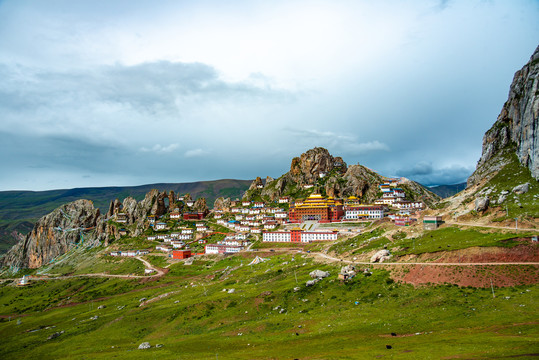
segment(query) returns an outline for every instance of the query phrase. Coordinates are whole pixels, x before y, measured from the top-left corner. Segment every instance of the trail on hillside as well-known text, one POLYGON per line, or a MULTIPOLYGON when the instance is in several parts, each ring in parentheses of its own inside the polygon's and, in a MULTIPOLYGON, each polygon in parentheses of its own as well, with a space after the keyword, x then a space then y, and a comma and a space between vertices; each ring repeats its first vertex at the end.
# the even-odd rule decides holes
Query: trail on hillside
POLYGON ((310 253, 310 255, 322 257, 328 260, 335 262, 341 262, 351 264, 365 265, 392 266, 414 265, 435 266, 478 266, 489 265, 493 266, 510 265, 528 265, 539 266, 539 262, 444 262, 446 263, 438 262, 384 262, 380 263, 362 262, 354 261, 333 257, 326 254, 316 252, 318 253, 310 253))
POLYGON ((539 232, 539 229, 531 228, 508 227, 505 227, 490 225, 471 223, 466 223, 450 220, 444 222, 447 224, 450 225, 468 226, 471 227, 478 227, 487 228, 500 229, 518 231, 526 231, 539 232))

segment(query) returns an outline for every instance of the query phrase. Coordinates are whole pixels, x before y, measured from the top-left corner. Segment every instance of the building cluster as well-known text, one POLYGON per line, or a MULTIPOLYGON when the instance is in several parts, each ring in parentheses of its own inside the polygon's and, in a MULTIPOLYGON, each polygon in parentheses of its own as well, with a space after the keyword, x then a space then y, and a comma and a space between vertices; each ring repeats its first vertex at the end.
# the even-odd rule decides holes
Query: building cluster
MULTIPOLYGON (((217 221, 217 224, 224 226, 236 232, 253 233, 258 234, 265 230, 272 230, 283 224, 288 222, 289 214, 287 211, 277 206, 271 206, 262 202, 240 201, 234 201, 231 205, 229 211, 218 210, 214 211, 214 217, 217 221)), ((288 198, 281 198, 278 202, 282 204, 288 202, 288 198)))
POLYGON ((222 240, 214 244, 207 244, 205 247, 205 254, 228 254, 237 253, 246 248, 250 243, 247 239, 247 234, 243 233, 228 235, 222 240))

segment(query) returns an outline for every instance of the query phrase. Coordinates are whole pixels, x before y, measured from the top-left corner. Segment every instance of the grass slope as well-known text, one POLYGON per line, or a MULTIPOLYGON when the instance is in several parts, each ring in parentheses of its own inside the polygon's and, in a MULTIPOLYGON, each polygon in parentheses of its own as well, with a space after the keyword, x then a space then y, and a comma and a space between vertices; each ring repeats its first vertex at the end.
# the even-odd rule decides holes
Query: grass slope
POLYGON ((539 291, 537 286, 494 289, 497 296, 493 298, 491 289, 459 288, 455 286, 427 286, 418 288, 393 282, 386 270, 376 269, 370 277, 358 276, 348 283, 336 281, 337 267, 318 264, 299 255, 274 255, 269 261, 253 266, 247 266, 250 259, 239 257, 198 259, 190 267, 180 263, 170 266, 170 273, 164 278, 150 282, 112 279, 76 279, 36 282, 25 288, 16 288, 7 283, 0 284, 0 332, 3 342, 0 352, 0 358, 80 359, 136 359, 149 358, 172 359, 276 359, 291 358, 314 359, 368 359, 380 357, 410 359, 521 357, 539 352, 536 301, 539 291), (313 269, 329 270, 332 275, 311 287, 304 286, 313 269), (141 298, 153 299, 160 295, 164 297, 145 306, 139 306, 141 298), (137 350, 138 344, 148 340, 153 348, 146 350, 137 350), (46 340, 51 334, 64 331, 57 339, 46 340), (222 290, 234 288, 233 294, 222 290))

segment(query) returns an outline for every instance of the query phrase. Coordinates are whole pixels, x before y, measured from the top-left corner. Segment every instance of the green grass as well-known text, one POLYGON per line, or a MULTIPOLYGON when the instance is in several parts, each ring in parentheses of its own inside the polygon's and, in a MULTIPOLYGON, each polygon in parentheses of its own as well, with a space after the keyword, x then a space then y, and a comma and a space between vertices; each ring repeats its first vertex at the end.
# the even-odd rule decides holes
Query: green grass
POLYGON ((447 227, 427 232, 420 237, 414 239, 410 238, 393 242, 391 246, 404 249, 396 253, 400 255, 409 254, 417 254, 449 250, 457 250, 476 246, 483 247, 512 247, 520 244, 513 239, 529 236, 532 234, 514 233, 509 232, 505 233, 484 231, 477 229, 470 229, 462 230, 455 227, 447 227))
POLYGON ((144 259, 151 263, 153 265, 157 267, 163 268, 168 265, 168 260, 167 262, 168 256, 166 254, 162 256, 152 255, 148 255, 144 256, 144 259))
POLYGON ((508 154, 503 155, 509 163, 504 167, 485 185, 494 190, 490 196, 496 201, 501 191, 505 190, 510 192, 507 196, 507 198, 502 204, 496 205, 508 211, 508 215, 500 217, 495 220, 500 221, 508 219, 512 219, 516 217, 521 218, 539 218, 539 201, 533 197, 539 195, 539 186, 537 181, 532 177, 529 169, 519 163, 517 156, 512 152, 508 154), (516 186, 525 183, 530 183, 530 188, 527 193, 519 195, 512 193, 511 190, 516 186), (522 206, 517 205, 517 200, 522 206))
POLYGON ((371 249, 380 246, 383 242, 385 243, 389 242, 387 238, 376 239, 371 246, 371 239, 380 237, 386 231, 381 228, 377 228, 377 229, 367 232, 361 234, 351 238, 341 241, 337 242, 329 248, 329 251, 339 254, 346 252, 358 247, 362 246, 362 251, 371 249))
POLYGON ((339 267, 317 264, 298 255, 279 255, 262 264, 247 266, 249 259, 238 257, 198 259, 190 267, 180 264, 171 266, 171 273, 161 280, 146 283, 113 279, 76 279, 35 283, 27 288, 15 288, 5 283, 0 285, 0 315, 14 314, 12 318, 0 318, 0 335, 3 340, 0 357, 23 359, 113 358, 124 359, 152 358, 173 359, 233 359, 280 358, 346 359, 386 357, 404 359, 435 359, 454 356, 466 358, 488 358, 536 353, 539 331, 535 323, 537 316, 535 304, 539 289, 534 286, 495 289, 497 298, 492 298, 491 289, 459 288, 455 286, 426 286, 417 288, 392 282, 387 271, 376 269, 370 277, 359 276, 344 284, 336 280, 339 267), (329 270, 332 275, 312 287, 304 287, 313 269, 329 270), (169 295, 144 307, 139 307, 141 297, 149 299, 165 293, 169 295), (161 349, 137 350, 138 344, 148 340, 152 346, 163 344, 161 349), (57 331, 65 331, 57 339, 47 340, 48 336, 57 331), (67 296, 72 306, 58 307, 67 296), (404 337, 390 337, 391 332, 412 335, 404 337), (17 322, 15 315, 22 312, 26 315, 17 322), (235 288, 232 294, 221 290, 235 288))

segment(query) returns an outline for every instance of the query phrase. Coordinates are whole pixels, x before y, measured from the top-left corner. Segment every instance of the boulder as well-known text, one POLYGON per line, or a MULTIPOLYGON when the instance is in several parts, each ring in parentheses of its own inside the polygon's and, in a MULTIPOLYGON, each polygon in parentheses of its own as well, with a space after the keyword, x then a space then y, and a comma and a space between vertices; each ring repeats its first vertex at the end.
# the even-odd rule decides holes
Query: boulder
POLYGON ((378 262, 382 262, 387 259, 389 259, 391 255, 389 251, 390 250, 384 249, 377 252, 371 257, 370 262, 373 263, 378 262))
POLYGON ((319 280, 317 277, 316 279, 310 280, 306 282, 306 286, 308 287, 310 286, 314 286, 319 280))
POLYGON ((141 343, 138 347, 139 350, 145 349, 149 349, 151 346, 149 342, 145 342, 141 343))
POLYGON ((483 212, 487 210, 490 202, 490 198, 487 196, 483 197, 480 197, 475 199, 475 211, 479 212, 483 212))
POLYGON ((330 273, 325 271, 319 270, 313 270, 309 275, 314 279, 321 279, 329 276, 330 274, 330 273))
POLYGON ((512 192, 516 194, 523 194, 528 192, 529 190, 529 183, 525 183, 517 186, 512 189, 512 192))

